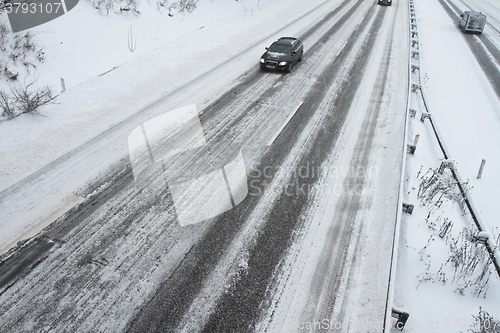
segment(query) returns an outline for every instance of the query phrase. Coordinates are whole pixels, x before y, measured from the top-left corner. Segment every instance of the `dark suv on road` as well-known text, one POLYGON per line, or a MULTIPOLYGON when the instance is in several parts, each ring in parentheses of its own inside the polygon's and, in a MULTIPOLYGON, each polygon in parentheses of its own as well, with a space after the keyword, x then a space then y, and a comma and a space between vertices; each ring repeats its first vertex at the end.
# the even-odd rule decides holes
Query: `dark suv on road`
POLYGON ((391 6, 392 2, 392 0, 378 0, 378 4, 381 5, 391 6))
POLYGON ((294 65, 302 60, 303 54, 303 44, 297 38, 291 37, 283 37, 272 43, 270 47, 266 48, 267 51, 263 54, 260 60, 260 68, 263 70, 283 70, 287 72, 290 72, 294 65))

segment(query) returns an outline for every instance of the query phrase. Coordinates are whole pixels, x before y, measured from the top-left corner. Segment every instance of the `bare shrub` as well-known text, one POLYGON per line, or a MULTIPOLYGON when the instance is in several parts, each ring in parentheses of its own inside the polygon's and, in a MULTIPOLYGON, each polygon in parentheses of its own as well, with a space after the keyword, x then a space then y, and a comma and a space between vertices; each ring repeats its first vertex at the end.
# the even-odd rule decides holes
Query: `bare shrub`
MULTIPOLYGON (((441 175, 437 169, 429 169, 426 173, 422 175, 417 195, 420 202, 421 207, 428 206, 431 212, 441 207, 445 199, 447 199, 453 202, 458 203, 465 215, 465 199, 458 186, 457 182, 449 169, 445 169, 441 175)), ((462 187, 467 191, 471 188, 468 184, 468 182, 463 182, 462 187)))
POLYGON ((168 9, 168 14, 169 16, 173 16, 172 10, 173 11, 177 11, 177 13, 181 13, 186 12, 190 13, 191 12, 196 8, 198 0, 182 0, 176 1, 162 0, 158 0, 157 3, 157 7, 160 11, 163 7, 164 8, 168 9))
POLYGON ((463 295, 465 290, 471 286, 473 289, 472 294, 477 297, 481 296, 485 297, 487 292, 489 279, 492 272, 491 267, 492 262, 488 252, 483 245, 478 243, 474 233, 464 228, 456 239, 452 239, 449 243, 451 254, 447 262, 453 271, 453 282, 458 285, 456 291, 463 295))
POLYGON ((20 72, 22 77, 25 74, 30 74, 31 69, 37 68, 36 67, 35 63, 45 61, 45 54, 43 48, 38 43, 34 34, 30 32, 13 34, 12 32, 6 23, 0 23, 0 56, 1 70, 7 80, 13 81, 17 80, 20 72))
POLYGON ((179 13, 184 12, 192 12, 196 7, 198 0, 181 0, 176 3, 176 7, 173 7, 179 10, 178 11, 179 13))
POLYGON ((135 14, 140 14, 140 12, 138 8, 139 4, 139 0, 123 0, 121 1, 120 2, 120 10, 121 12, 126 11, 130 11, 134 13, 135 14))
MULTIPOLYGON (((94 8, 98 10, 102 13, 108 15, 112 12, 118 13, 123 12, 132 12, 135 14, 140 14, 139 7, 140 0, 89 0, 94 8)), ((185 12, 190 13, 195 9, 199 0, 157 0, 156 3, 157 9, 161 11, 164 9, 168 10, 168 15, 173 17, 173 12, 181 13, 185 12)))
POLYGON ((491 315, 480 307, 479 309, 479 313, 477 316, 473 315, 471 316, 474 318, 474 322, 471 328, 468 329, 468 332, 475 333, 500 333, 500 320, 491 315))
POLYGON ((100 11, 101 13, 106 12, 104 13, 109 14, 110 11, 113 11, 114 4, 118 1, 116 0, 92 0, 92 6, 96 9, 100 11))
POLYGON ((497 227, 495 227, 492 231, 492 239, 494 246, 494 250, 498 248, 500 248, 500 229, 497 227))
MULTIPOLYGON (((458 238, 446 237, 446 243, 449 247, 449 256, 446 262, 442 264, 436 273, 430 273, 431 263, 431 256, 425 252, 435 239, 432 235, 425 246, 418 252, 420 259, 426 266, 426 272, 418 276, 419 280, 418 286, 424 282, 439 282, 445 284, 449 281, 448 276, 452 276, 450 283, 456 287, 455 292, 465 295, 466 290, 470 290, 473 296, 478 297, 485 297, 489 287, 489 280, 492 273, 492 261, 487 251, 484 246, 476 241, 476 234, 465 228, 459 233, 458 238)), ((449 225, 446 221, 442 225, 449 225)))
POLYGON ((450 233, 453 227, 453 223, 450 219, 446 218, 444 218, 444 220, 440 227, 439 231, 438 236, 442 239, 448 236, 450 233))
POLYGON ((54 101, 55 97, 52 92, 50 88, 46 86, 39 88, 34 87, 34 83, 31 83, 25 86, 18 86, 11 89, 13 95, 19 108, 19 114, 17 115, 28 113, 35 115, 40 115, 39 108, 54 101))
MULTIPOLYGON (((465 199, 451 171, 447 168, 441 171, 430 169, 424 173, 419 172, 418 176, 421 181, 417 195, 420 201, 421 206, 427 206, 429 212, 424 222, 432 233, 426 245, 418 252, 420 259, 426 266, 426 272, 418 276, 419 280, 419 285, 424 282, 439 282, 444 284, 448 282, 455 287, 455 291, 463 295, 468 290, 476 297, 485 297, 489 287, 489 281, 493 269, 492 260, 484 244, 478 241, 478 230, 472 231, 464 227, 454 238, 452 233, 453 223, 449 218, 440 216, 432 217, 439 207, 447 202, 458 203, 464 212, 465 199), (448 246, 448 257, 436 273, 431 272, 431 256, 426 252, 435 240, 441 240, 448 246)), ((460 184, 466 191, 470 188, 467 183, 460 184)), ((500 243, 500 234, 497 239, 500 243)))
POLYGON ((43 48, 39 48, 37 51, 36 56, 35 56, 38 61, 40 62, 44 62, 45 58, 45 54, 43 50, 43 48))
POLYGON ((425 219, 426 224, 433 235, 437 235, 439 238, 443 239, 448 238, 453 227, 453 221, 447 217, 442 218, 442 216, 436 216, 435 220, 430 218, 434 215, 430 211, 425 219))
POLYGON ((0 24, 0 51, 2 52, 6 52, 7 48, 8 38, 8 34, 11 32, 5 23, 2 24, 0 24))
POLYGON ((102 13, 107 15, 111 12, 117 12, 115 13, 126 12, 132 12, 135 14, 140 14, 138 7, 141 0, 90 0, 94 8, 98 10, 102 13))
POLYGON ((16 115, 15 108, 13 104, 13 101, 11 96, 5 92, 0 90, 0 107, 2 111, 1 116, 8 118, 6 119, 11 119, 15 117, 16 115))

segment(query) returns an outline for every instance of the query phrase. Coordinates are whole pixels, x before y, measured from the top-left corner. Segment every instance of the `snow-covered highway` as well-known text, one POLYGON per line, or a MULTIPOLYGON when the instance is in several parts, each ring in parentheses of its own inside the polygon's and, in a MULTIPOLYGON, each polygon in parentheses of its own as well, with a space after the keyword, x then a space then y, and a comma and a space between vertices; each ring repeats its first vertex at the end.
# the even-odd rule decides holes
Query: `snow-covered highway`
POLYGON ((3 257, 0 275, 1 331, 77 330, 92 331, 179 331, 192 332, 295 331, 320 322, 328 328, 360 320, 382 326, 399 181, 398 169, 401 162, 407 85, 407 4, 400 0, 390 7, 377 6, 372 0, 330 1, 328 13, 322 20, 297 20, 295 33, 305 44, 304 60, 288 74, 258 71, 258 59, 263 45, 253 47, 142 109, 138 113, 88 141, 2 193, 3 219, 30 218, 29 209, 19 197, 34 195, 35 202, 69 191, 84 199, 28 242, 3 257), (127 138, 134 128, 168 111, 193 104, 197 107, 206 140, 210 143, 226 143, 240 147, 244 160, 249 189, 247 197, 233 209, 209 220, 185 226, 179 226, 170 190, 138 187, 135 183, 127 149, 127 138), (86 187, 70 174, 104 169, 98 164, 111 161, 114 167, 86 187))

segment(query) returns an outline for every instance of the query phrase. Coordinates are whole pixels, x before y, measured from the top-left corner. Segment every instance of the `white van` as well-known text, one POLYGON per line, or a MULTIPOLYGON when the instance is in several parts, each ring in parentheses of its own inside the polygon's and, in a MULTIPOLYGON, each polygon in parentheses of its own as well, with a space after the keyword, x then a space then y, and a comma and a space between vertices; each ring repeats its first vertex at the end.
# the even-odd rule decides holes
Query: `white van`
POLYGON ((483 32, 486 21, 486 16, 479 12, 470 11, 466 11, 460 15, 461 18, 459 22, 459 26, 463 32, 471 32, 480 34, 483 32))

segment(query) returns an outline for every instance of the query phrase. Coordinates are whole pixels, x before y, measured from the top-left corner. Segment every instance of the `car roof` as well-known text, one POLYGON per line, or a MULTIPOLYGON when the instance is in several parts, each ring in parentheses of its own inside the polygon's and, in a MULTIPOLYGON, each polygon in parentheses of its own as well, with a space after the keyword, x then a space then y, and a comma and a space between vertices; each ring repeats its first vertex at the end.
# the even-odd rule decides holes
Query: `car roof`
POLYGON ((290 37, 281 37, 280 39, 274 42, 275 44, 288 45, 292 45, 297 39, 298 38, 290 37))
POLYGON ((465 11, 465 13, 467 13, 469 15, 485 15, 481 13, 482 12, 470 11, 465 11))

